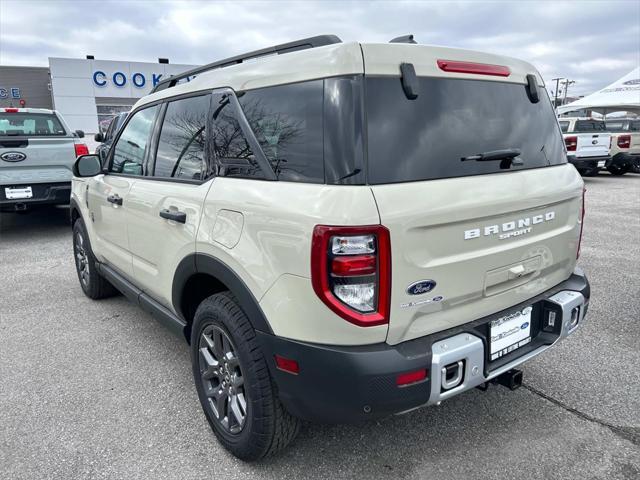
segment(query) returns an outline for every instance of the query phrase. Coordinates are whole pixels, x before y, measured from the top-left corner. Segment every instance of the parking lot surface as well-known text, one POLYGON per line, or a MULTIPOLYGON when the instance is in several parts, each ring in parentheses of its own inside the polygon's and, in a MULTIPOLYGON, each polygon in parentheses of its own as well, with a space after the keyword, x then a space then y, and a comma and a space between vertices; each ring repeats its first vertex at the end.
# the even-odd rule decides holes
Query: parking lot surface
POLYGON ((61 478, 289 479, 388 478, 401 479, 524 478, 640 479, 640 174, 617 177, 603 174, 587 180, 587 213, 580 266, 587 272, 593 287, 588 320, 571 338, 524 365, 524 387, 514 392, 494 385, 486 392, 472 390, 436 407, 424 408, 410 414, 356 426, 305 425, 296 441, 280 455, 256 464, 244 464, 219 447, 202 413, 193 385, 187 345, 122 296, 95 302, 84 297, 75 274, 67 209, 42 210, 26 215, 0 214, 0 479, 61 478))

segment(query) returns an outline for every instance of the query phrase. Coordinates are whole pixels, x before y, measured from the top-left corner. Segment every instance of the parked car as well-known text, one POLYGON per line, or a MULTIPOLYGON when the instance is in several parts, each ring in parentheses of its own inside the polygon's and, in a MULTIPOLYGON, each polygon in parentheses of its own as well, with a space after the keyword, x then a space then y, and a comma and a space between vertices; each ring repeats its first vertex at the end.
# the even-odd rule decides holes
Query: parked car
POLYGON ((128 112, 121 112, 113 117, 113 118, 109 123, 104 133, 101 132, 94 135, 94 141, 99 142, 101 143, 96 147, 95 152, 100 158, 104 162, 115 137, 121 127, 127 118, 128 112))
POLYGON ((87 146, 77 140, 85 135, 80 129, 72 132, 58 113, 52 110, 28 108, 0 108, 0 211, 27 211, 30 206, 46 204, 69 204, 71 189, 72 167, 77 156, 89 153, 87 146))
POLYGON ((591 290, 583 272, 577 268, 584 214, 584 184, 574 167, 568 164, 561 134, 541 77, 531 64, 512 58, 464 50, 403 43, 375 44, 343 43, 333 35, 305 39, 227 59, 164 80, 135 105, 109 151, 105 172, 97 155, 82 156, 75 165, 71 216, 76 267, 82 291, 95 300, 120 291, 189 342, 196 390, 209 423, 221 443, 240 459, 255 460, 284 448, 296 435, 301 421, 352 422, 378 418, 441 402, 463 392, 495 381, 516 389, 523 378, 517 367, 574 332, 586 315, 591 290))
POLYGON ((563 135, 567 151, 568 159, 583 176, 593 176, 610 163, 611 134, 606 131, 606 126, 604 121, 591 118, 569 117, 560 117, 559 122, 563 135))
POLYGON ((623 175, 629 171, 640 173, 640 119, 616 119, 606 121, 607 130, 612 133, 611 152, 612 159, 610 165, 607 166, 607 170, 614 175, 623 175))

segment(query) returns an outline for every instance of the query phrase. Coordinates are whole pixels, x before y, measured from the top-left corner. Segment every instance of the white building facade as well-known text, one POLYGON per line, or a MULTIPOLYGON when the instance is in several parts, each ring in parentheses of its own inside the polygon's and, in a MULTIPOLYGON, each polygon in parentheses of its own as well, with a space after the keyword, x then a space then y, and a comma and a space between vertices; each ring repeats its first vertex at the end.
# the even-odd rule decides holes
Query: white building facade
POLYGON ((139 98, 149 93, 160 80, 196 67, 192 65, 183 65, 164 63, 129 62, 87 59, 49 58, 50 84, 53 106, 63 117, 72 130, 82 130, 87 133, 96 133, 102 130, 113 116, 122 111, 128 111, 139 98))

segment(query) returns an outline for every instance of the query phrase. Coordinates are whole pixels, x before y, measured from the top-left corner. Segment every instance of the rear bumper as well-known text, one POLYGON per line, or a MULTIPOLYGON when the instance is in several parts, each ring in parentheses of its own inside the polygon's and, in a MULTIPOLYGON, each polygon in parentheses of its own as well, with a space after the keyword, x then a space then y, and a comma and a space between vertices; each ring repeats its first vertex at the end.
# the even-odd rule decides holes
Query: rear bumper
POLYGON ((71 182, 58 182, 56 183, 37 183, 25 185, 0 185, 0 211, 11 211, 22 210, 27 206, 49 204, 67 204, 70 202, 71 188, 71 182), (32 188, 33 198, 15 199, 7 199, 5 192, 5 187, 11 187, 16 188, 29 186, 32 188))
POLYGON ((569 155, 568 158, 569 163, 573 164, 578 170, 589 170, 603 167, 607 165, 611 162, 611 156, 589 157, 577 157, 569 155))
POLYGON ((615 167, 631 167, 635 165, 640 165, 640 154, 633 154, 626 152, 619 152, 611 158, 609 162, 606 165, 606 167, 614 166, 615 167))
POLYGON ((292 414, 305 420, 335 423, 350 423, 405 412, 424 405, 436 403, 478 386, 537 355, 574 331, 586 315, 590 293, 589 283, 582 271, 577 269, 569 279, 544 293, 506 310, 442 332, 392 346, 385 343, 353 347, 320 345, 294 341, 260 332, 257 333, 282 402, 292 414), (488 351, 489 322, 530 305, 534 305, 531 320, 531 342, 491 363, 488 351), (447 379, 442 372, 444 367, 459 361, 463 362, 460 384, 446 390, 447 379), (428 370, 427 378, 415 384, 398 387, 396 381, 399 374, 421 370, 428 370), (298 361, 300 370, 296 375, 276 369, 274 360, 275 354, 298 361), (543 327, 543 321, 550 311, 555 311, 557 320, 552 329, 543 327), (575 324, 569 324, 570 315, 577 307, 575 324))

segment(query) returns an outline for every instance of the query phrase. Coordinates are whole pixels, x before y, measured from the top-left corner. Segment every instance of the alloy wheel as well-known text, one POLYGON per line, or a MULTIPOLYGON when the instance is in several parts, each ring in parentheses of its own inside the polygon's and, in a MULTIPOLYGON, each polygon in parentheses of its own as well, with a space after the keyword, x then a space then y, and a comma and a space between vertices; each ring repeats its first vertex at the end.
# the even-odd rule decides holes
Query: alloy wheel
POLYGON ((88 287, 90 278, 90 269, 89 265, 88 256, 84 246, 84 240, 83 236, 80 232, 76 232, 76 239, 75 246, 76 264, 77 268, 82 284, 86 287, 88 287))

